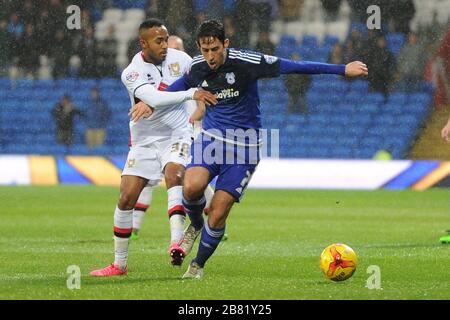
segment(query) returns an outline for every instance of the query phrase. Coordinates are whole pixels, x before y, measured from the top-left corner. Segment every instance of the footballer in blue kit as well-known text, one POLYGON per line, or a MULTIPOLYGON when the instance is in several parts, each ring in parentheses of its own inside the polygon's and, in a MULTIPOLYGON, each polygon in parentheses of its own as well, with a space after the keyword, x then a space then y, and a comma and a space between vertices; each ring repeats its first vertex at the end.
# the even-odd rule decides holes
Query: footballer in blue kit
POLYGON ((186 230, 180 245, 188 255, 197 237, 201 234, 197 255, 192 261, 182 278, 202 279, 204 265, 216 249, 225 231, 226 220, 231 209, 235 202, 239 202, 259 162, 259 157, 261 120, 260 105, 257 83, 258 79, 277 77, 282 74, 298 73, 311 74, 337 74, 349 77, 367 76, 368 70, 364 63, 357 61, 344 65, 338 65, 301 61, 293 61, 253 52, 229 48, 229 40, 225 38, 224 26, 216 20, 209 20, 202 23, 197 34, 197 44, 202 55, 194 58, 188 72, 181 78, 169 87, 166 91, 180 91, 200 87, 216 95, 218 102, 215 106, 207 106, 203 122, 203 130, 191 146, 192 160, 186 170, 183 185, 183 204, 192 222, 186 230), (203 220, 202 212, 205 205, 204 190, 212 179, 217 176, 216 189, 210 206, 207 221, 203 220))

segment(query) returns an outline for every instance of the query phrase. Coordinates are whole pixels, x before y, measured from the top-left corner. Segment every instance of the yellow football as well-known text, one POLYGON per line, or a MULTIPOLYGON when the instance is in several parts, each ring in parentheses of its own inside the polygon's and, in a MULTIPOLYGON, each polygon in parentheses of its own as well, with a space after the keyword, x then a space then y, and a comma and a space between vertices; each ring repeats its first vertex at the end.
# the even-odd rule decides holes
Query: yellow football
POLYGON ((324 249, 320 256, 320 267, 325 277, 331 280, 336 281, 343 281, 349 278, 353 275, 356 270, 357 264, 357 258, 356 254, 352 248, 344 244, 340 243, 336 243, 329 246, 324 249))

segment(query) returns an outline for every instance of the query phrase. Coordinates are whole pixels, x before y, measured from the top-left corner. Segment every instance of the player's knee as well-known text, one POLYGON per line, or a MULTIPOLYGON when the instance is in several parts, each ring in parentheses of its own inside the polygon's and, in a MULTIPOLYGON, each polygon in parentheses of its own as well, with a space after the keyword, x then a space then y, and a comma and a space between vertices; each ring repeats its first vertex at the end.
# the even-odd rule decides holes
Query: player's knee
POLYGON ((166 185, 168 189, 175 186, 179 186, 182 185, 182 179, 181 172, 179 175, 177 174, 166 175, 165 180, 166 185))
POLYGON ((195 201, 201 198, 203 194, 202 190, 195 184, 185 181, 183 187, 183 197, 188 201, 195 201))
POLYGON ((118 208, 121 210, 130 210, 134 209, 137 200, 136 197, 128 193, 121 193, 118 204, 118 208))

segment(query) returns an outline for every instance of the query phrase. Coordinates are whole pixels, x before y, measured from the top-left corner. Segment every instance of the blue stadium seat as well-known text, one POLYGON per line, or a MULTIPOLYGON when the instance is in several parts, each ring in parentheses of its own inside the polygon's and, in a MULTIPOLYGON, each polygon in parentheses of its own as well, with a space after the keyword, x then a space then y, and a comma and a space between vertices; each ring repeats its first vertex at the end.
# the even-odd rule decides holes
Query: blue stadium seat
POLYGON ((336 36, 328 34, 326 34, 323 40, 322 46, 332 47, 336 44, 340 42, 339 38, 336 36))
POLYGON ((330 156, 335 159, 348 159, 352 158, 353 154, 353 149, 349 147, 334 147, 336 148, 332 148, 330 152, 330 156))
POLYGON ((398 104, 402 105, 406 103, 407 101, 407 96, 405 93, 401 92, 395 92, 391 94, 388 99, 388 103, 398 104))
POLYGON ((370 94, 366 95, 365 100, 366 103, 379 104, 384 103, 385 99, 383 95, 384 94, 378 93, 368 93, 370 94))
POLYGON ((307 47, 314 48, 314 49, 318 47, 318 38, 314 35, 303 35, 301 44, 302 46, 307 47))
POLYGON ((355 91, 361 93, 367 92, 369 87, 369 82, 365 80, 354 80, 350 82, 350 89, 351 91, 355 91))
POLYGON ((297 41, 295 37, 296 36, 285 34, 283 35, 282 35, 280 39, 279 44, 281 46, 292 48, 295 48, 297 44, 297 41))
POLYGON ((427 93, 414 93, 407 96, 407 103, 419 103, 424 105, 424 107, 428 106, 432 101, 432 95, 431 95, 427 93))
POLYGON ((391 50, 394 55, 398 55, 401 49, 405 42, 405 35, 402 33, 390 33, 386 35, 386 37, 387 47, 391 50))

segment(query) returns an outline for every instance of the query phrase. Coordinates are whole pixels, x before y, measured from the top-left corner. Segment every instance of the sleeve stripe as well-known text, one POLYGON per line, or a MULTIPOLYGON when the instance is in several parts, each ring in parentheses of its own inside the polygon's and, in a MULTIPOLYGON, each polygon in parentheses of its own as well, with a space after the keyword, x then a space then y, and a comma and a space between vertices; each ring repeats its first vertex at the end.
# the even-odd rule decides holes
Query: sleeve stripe
POLYGON ((257 59, 241 56, 234 56, 230 55, 230 58, 235 59, 244 59, 258 63, 259 63, 261 62, 260 58, 259 60, 257 59))
POLYGON ((247 58, 239 57, 232 57, 230 56, 231 59, 238 59, 244 61, 249 62, 253 64, 261 64, 261 61, 257 61, 248 59, 247 58))
POLYGON ((195 61, 204 60, 204 57, 200 55, 201 56, 197 56, 192 59, 192 61, 195 61))
POLYGON ((135 95, 136 90, 145 85, 149 85, 149 83, 144 83, 140 85, 135 88, 133 92, 133 98, 135 95))
POLYGON ((242 51, 230 50, 230 54, 245 56, 246 57, 250 57, 254 58, 261 59, 261 55, 253 53, 246 52, 242 51))

